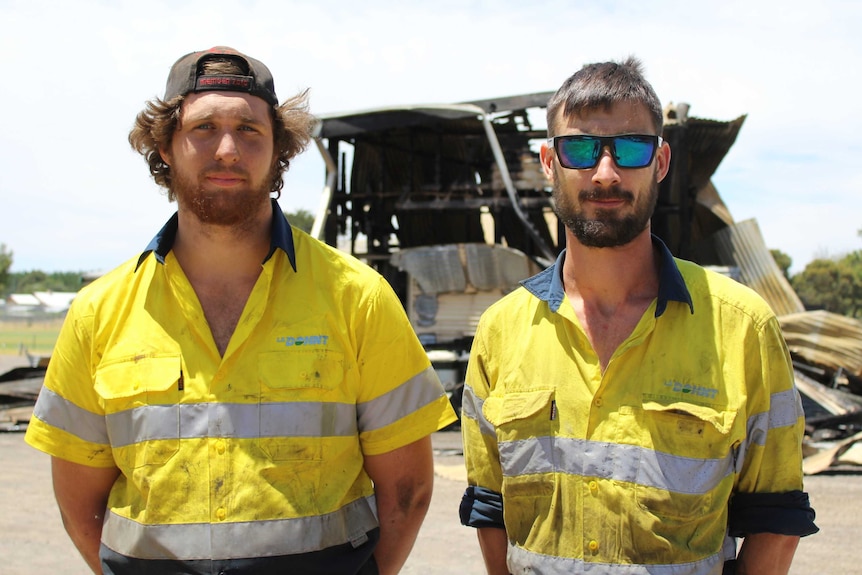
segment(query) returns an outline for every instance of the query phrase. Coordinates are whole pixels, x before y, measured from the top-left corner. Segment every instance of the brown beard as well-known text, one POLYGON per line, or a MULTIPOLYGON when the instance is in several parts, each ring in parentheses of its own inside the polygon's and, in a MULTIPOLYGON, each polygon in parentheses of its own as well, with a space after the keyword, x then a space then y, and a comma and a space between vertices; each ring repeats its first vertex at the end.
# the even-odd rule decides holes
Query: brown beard
POLYGON ((558 218, 574 235, 582 245, 589 247, 605 248, 626 245, 645 230, 655 209, 658 196, 658 182, 653 179, 647 194, 642 194, 639 201, 635 199, 635 193, 615 186, 606 190, 583 190, 578 193, 579 204, 592 199, 620 199, 634 206, 634 211, 622 217, 615 216, 613 210, 597 210, 596 215, 593 219, 587 218, 584 213, 559 187, 560 178, 556 177, 553 194, 553 209, 558 218))
MULTIPOLYGON (((212 225, 242 228, 252 223, 260 212, 262 205, 269 203, 271 177, 267 178, 262 184, 255 186, 251 184, 243 188, 226 191, 208 191, 178 170, 174 175, 171 187, 171 191, 175 196, 181 209, 187 210, 195 215, 200 222, 212 225)), ((247 173, 242 170, 235 170, 236 174, 247 177, 247 173)), ((204 171, 199 176, 199 181, 203 181, 204 171)))

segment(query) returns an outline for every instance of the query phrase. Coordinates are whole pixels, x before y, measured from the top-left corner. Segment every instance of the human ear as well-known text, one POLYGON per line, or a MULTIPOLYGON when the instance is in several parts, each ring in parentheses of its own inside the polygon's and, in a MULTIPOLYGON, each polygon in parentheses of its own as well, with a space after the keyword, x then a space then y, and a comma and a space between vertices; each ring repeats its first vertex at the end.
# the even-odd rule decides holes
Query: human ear
POLYGON ((656 168, 657 182, 660 182, 668 175, 671 158, 671 149, 669 145, 666 141, 662 141, 661 145, 656 152, 656 168))
POLYGON ((170 155, 169 150, 166 149, 160 146, 158 149, 159 154, 162 160, 166 165, 170 166, 172 162, 170 155))
POLYGON ((543 142, 540 148, 540 159, 543 171, 547 179, 552 183, 554 182, 554 174, 553 163, 555 151, 553 149, 547 142, 543 142))

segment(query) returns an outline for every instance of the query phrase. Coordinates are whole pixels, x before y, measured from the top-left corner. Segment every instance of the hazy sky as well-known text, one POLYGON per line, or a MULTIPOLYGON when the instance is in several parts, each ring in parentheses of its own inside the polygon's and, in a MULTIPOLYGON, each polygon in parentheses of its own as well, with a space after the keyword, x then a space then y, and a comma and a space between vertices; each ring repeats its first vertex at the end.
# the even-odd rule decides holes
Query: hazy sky
MULTIPOLYGON (((148 99, 162 95, 168 70, 179 55, 217 45, 229 45, 263 61, 272 69, 280 99, 310 87, 312 111, 319 114, 401 104, 446 103, 552 90, 586 62, 639 56, 662 102, 688 102, 691 116, 722 120, 748 115, 736 143, 712 178, 735 220, 757 219, 767 245, 790 254, 796 272, 812 259, 862 248, 857 232, 862 226, 862 119, 858 103, 862 89, 862 3, 850 1, 593 1, 561 0, 502 1, 442 0, 409 2, 292 0, 228 1, 0 0, 0 110, 0 242, 14 253, 13 271, 88 271, 109 269, 138 254, 175 209, 150 178, 144 160, 129 148, 127 136, 134 117, 148 99)), ((287 173, 281 208, 316 210, 325 169, 312 146, 287 173)))

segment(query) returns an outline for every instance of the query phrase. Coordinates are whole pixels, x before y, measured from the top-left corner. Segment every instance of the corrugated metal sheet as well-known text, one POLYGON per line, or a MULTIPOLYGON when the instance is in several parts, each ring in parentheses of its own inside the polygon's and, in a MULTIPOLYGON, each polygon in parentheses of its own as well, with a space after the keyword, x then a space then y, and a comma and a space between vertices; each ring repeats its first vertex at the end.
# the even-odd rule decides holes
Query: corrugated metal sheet
POLYGON ((862 376, 862 322, 849 317, 821 310, 817 310, 778 317, 782 330, 790 350, 813 364, 833 370, 844 369, 857 376, 862 376))
POLYGON ((809 411, 817 410, 827 415, 838 416, 862 412, 862 397, 842 390, 828 387, 822 384, 798 370, 794 370, 794 377, 797 388, 802 395, 803 404, 806 409, 806 420, 815 418, 821 414, 815 413, 809 418, 809 411))
POLYGON ((436 343, 472 337, 482 313, 504 295, 518 286, 519 281, 539 272, 538 267, 529 260, 523 252, 500 245, 474 244, 451 245, 408 248, 394 254, 391 258, 393 264, 410 275, 405 306, 410 320, 421 340, 426 343, 436 343))
POLYGON ((688 155, 687 160, 689 167, 688 177, 690 189, 698 190, 706 185, 717 169, 719 165, 735 142, 747 115, 742 115, 731 121, 720 121, 703 118, 686 116, 683 122, 668 121, 665 125, 663 132, 664 138, 672 142, 675 138, 673 134, 676 129, 682 129, 685 134, 685 146, 677 146, 676 151, 684 149, 688 155))
POLYGON ((801 301, 775 262, 763 239, 756 220, 749 219, 723 229, 713 235, 717 253, 723 265, 739 267, 742 282, 756 291, 766 300, 778 316, 802 312, 805 309, 801 301))
POLYGON ((517 286, 520 281, 532 275, 529 261, 522 252, 497 245, 477 244, 467 244, 462 247, 466 260, 467 275, 469 283, 480 290, 502 289, 508 291, 517 286))
POLYGON ((488 307, 501 298, 504 294, 501 290, 485 291, 466 294, 449 293, 436 295, 436 311, 433 324, 424 326, 425 321, 420 321, 420 311, 417 307, 422 305, 423 294, 419 293, 418 287, 414 283, 409 290, 408 315, 420 340, 426 343, 433 343, 449 341, 467 337, 472 338, 478 325, 479 318, 488 307))
POLYGON ((407 272, 417 283, 422 292, 429 294, 451 292, 463 292, 467 287, 467 280, 457 245, 445 245, 405 249, 392 255, 391 262, 401 270, 407 272))
POLYGON ((720 222, 725 225, 733 225, 734 221, 732 215, 712 182, 710 181, 703 188, 699 189, 696 198, 696 203, 704 208, 720 222))
POLYGON ((703 257, 694 244, 721 227, 714 219, 714 215, 695 198, 709 182, 720 163, 734 143, 745 120, 745 115, 728 122, 691 117, 687 116, 687 105, 669 105, 665 110, 666 121, 662 134, 672 150, 671 172, 660 184, 658 201, 652 219, 652 229, 665 243, 674 255, 702 264, 715 265, 719 263, 713 259, 703 257))
POLYGON ((425 294, 436 294, 450 292, 462 292, 470 290, 499 290, 508 291, 517 287, 519 281, 539 271, 530 262, 523 252, 503 246, 472 243, 407 248, 393 254, 390 259, 392 264, 411 275, 418 282, 418 286, 425 294))

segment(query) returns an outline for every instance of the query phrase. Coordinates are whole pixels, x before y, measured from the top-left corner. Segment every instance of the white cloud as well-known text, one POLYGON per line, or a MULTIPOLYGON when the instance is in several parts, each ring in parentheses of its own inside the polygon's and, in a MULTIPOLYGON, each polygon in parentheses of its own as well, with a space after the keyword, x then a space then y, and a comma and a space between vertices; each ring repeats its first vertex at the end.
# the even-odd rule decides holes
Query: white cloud
MULTIPOLYGON (((459 101, 550 90, 586 62, 638 55, 644 62, 647 74, 662 101, 688 102, 693 116, 727 120, 749 114, 738 139, 716 174, 715 183, 736 219, 757 218, 768 245, 790 254, 796 271, 818 253, 837 253, 859 248, 860 179, 855 170, 862 120, 855 110, 862 83, 857 67, 862 51, 855 26, 862 20, 862 7, 850 1, 728 2, 696 3, 668 0, 647 3, 615 2, 448 0, 431 3, 276 1, 133 1, 23 2, 0 0, 0 63, 5 75, 0 101, 4 114, 0 145, 0 240, 15 252, 14 269, 74 270, 110 268, 140 250, 173 210, 148 177, 144 161, 129 149, 126 138, 133 119, 147 99, 161 94, 170 64, 186 52, 219 44, 231 45, 265 61, 272 69, 281 98, 310 86, 313 112, 322 113, 399 104, 459 101)), ((287 178, 282 207, 316 210, 324 169, 313 148, 296 160, 287 178)))

